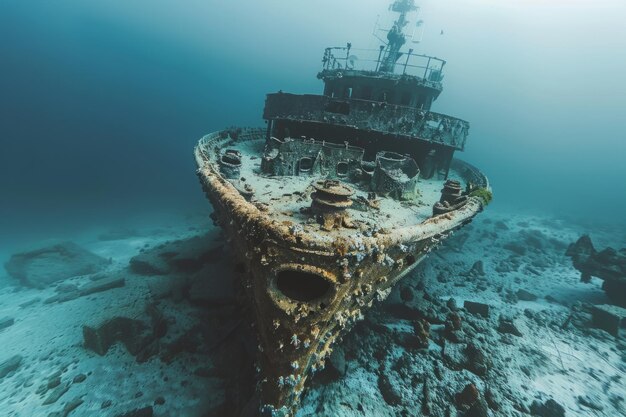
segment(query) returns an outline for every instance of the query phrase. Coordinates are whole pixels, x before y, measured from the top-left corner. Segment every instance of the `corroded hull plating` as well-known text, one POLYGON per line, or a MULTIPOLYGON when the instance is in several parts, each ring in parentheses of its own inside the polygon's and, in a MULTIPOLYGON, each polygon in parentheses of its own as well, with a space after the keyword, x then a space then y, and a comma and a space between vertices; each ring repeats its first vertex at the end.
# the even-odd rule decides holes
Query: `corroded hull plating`
MULTIPOLYGON (((452 212, 433 217, 413 226, 381 231, 370 236, 356 234, 352 237, 342 237, 328 233, 305 232, 292 224, 276 221, 268 210, 248 201, 231 182, 221 175, 218 166, 219 153, 234 140, 217 131, 202 139, 194 151, 202 185, 215 210, 216 220, 230 238, 236 253, 245 270, 244 286, 252 306, 259 342, 259 386, 262 408, 274 415, 293 415, 307 378, 311 372, 322 367, 334 344, 376 299, 383 300, 397 281, 410 271, 436 246, 453 231, 468 223, 483 207, 483 200, 471 196, 465 206, 452 212), (306 282, 304 290, 295 280, 306 282)), ((478 170, 457 160, 468 180, 488 188, 487 180, 478 170)), ((238 141, 255 140, 263 137, 263 130, 250 130, 238 137, 238 141)))

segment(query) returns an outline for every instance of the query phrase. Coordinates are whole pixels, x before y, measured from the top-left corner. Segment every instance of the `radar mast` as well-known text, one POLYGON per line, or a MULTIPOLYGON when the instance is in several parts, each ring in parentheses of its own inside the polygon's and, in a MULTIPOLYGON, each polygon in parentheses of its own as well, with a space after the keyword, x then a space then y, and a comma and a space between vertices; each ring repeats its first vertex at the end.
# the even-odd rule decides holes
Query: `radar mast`
POLYGON ((388 9, 401 15, 398 18, 394 23, 391 29, 388 31, 387 36, 388 43, 379 69, 380 72, 393 72, 398 59, 403 55, 400 51, 401 47, 406 43, 406 36, 404 32, 404 29, 408 22, 406 18, 408 13, 417 10, 418 8, 415 3, 415 0, 396 0, 388 9))

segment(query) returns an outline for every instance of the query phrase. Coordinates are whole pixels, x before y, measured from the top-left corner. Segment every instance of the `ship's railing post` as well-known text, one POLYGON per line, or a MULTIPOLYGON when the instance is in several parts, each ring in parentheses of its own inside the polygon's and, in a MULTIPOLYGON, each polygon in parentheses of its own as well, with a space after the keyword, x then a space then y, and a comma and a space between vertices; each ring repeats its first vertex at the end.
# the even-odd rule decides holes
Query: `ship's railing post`
POLYGON ((429 56, 427 64, 425 69, 423 78, 426 79, 427 79, 427 76, 429 69, 431 61, 432 58, 430 57, 429 56))
POLYGON ((382 45, 379 48, 379 53, 377 61, 376 70, 375 69, 376 73, 379 69, 380 64, 381 60, 382 53, 385 47, 386 46, 382 45))
POLYGON ((409 62, 409 60, 413 51, 413 49, 409 49, 407 56, 407 58, 404 65, 403 74, 404 76, 406 73, 406 69, 409 62))

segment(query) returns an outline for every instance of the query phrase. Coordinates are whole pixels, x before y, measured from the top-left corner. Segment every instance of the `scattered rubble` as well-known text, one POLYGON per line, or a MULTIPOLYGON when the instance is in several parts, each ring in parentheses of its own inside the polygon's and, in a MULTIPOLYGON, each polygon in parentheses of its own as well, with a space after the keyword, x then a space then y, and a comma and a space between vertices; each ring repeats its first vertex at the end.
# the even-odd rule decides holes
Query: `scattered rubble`
POLYGON ((620 328, 624 325, 626 325, 626 309, 617 306, 609 305, 597 305, 592 308, 593 325, 598 328, 606 331, 613 336, 618 336, 620 332, 620 328))
POLYGON ((573 266, 581 272, 581 280, 588 283, 593 275, 604 280, 603 288, 611 300, 617 304, 626 307, 626 247, 618 251, 609 247, 599 252, 595 249, 589 236, 584 235, 568 247, 566 255, 572 258, 573 266))
POLYGON ((83 326, 84 347, 104 356, 113 343, 121 342, 132 355, 137 357, 138 362, 144 361, 158 352, 156 341, 167 333, 167 324, 161 313, 154 305, 150 304, 146 309, 146 319, 142 318, 116 317, 94 324, 83 326))
POLYGON ((530 408, 530 412, 532 416, 547 417, 565 417, 565 409, 553 399, 549 399, 543 403, 536 401, 533 402, 530 408))
POLYGON ((469 301, 466 300, 464 303, 464 308, 469 312, 487 318, 489 317, 490 306, 486 304, 477 302, 469 301))

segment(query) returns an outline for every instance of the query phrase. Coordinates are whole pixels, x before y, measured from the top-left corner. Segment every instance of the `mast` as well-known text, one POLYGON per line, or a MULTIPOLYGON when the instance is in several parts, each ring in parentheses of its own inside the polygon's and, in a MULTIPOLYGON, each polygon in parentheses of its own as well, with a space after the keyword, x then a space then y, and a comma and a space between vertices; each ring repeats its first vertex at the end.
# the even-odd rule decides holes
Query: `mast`
POLYGON ((395 66, 398 60, 401 56, 400 48, 406 43, 406 36, 404 32, 404 29, 408 22, 406 18, 407 14, 412 11, 417 10, 417 6, 415 4, 415 0, 397 0, 390 6, 390 10, 401 14, 394 23, 391 29, 388 31, 387 36, 388 43, 385 50, 385 53, 380 65, 379 72, 394 72, 395 66))

